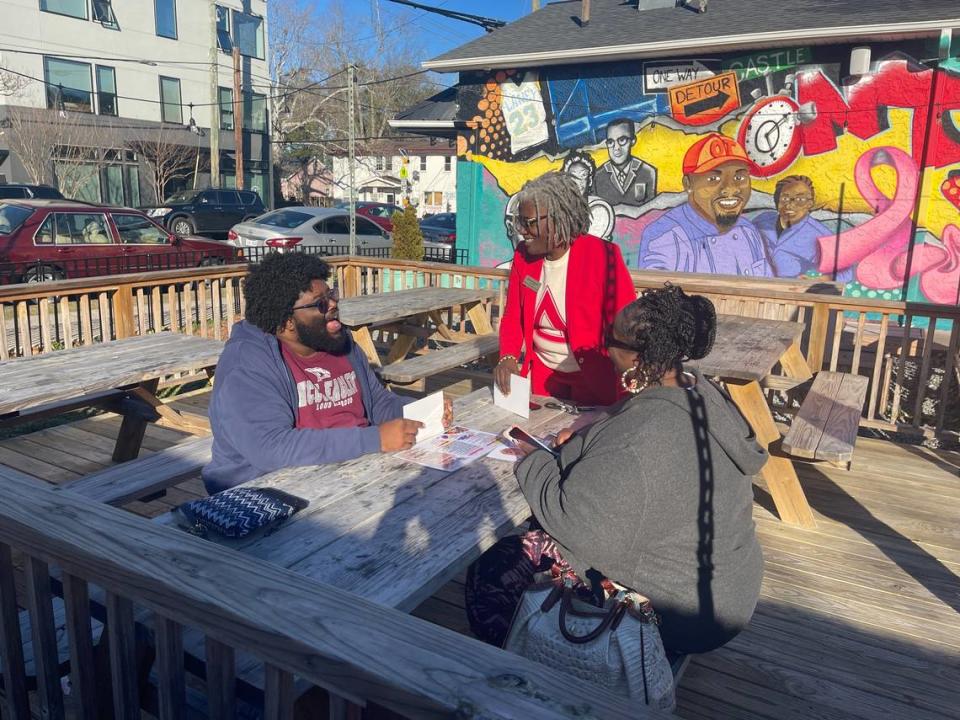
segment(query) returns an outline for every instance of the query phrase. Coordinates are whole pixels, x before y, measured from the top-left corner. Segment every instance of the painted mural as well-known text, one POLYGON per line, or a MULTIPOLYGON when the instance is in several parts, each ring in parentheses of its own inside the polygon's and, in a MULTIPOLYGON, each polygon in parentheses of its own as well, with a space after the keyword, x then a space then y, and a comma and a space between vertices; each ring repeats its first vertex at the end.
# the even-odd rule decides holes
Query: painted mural
POLYGON ((873 44, 870 74, 848 77, 849 45, 783 49, 753 54, 512 71, 461 77, 460 112, 471 128, 458 137, 458 155, 483 167, 478 207, 499 217, 477 217, 474 245, 480 265, 493 266, 510 259, 513 242, 511 199, 526 181, 552 169, 568 173, 579 183, 591 209, 591 232, 620 245, 629 267, 773 277, 821 277, 846 281, 847 294, 874 298, 923 300, 944 304, 960 304, 960 69, 956 60, 937 64, 938 46, 918 43, 873 44))

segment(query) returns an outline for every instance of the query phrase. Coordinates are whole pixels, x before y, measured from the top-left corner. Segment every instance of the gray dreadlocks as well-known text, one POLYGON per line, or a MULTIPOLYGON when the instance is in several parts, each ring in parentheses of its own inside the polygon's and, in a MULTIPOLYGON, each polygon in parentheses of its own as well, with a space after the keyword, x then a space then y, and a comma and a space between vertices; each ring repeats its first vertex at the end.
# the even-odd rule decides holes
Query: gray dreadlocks
POLYGON ((517 209, 522 202, 529 201, 535 205, 538 217, 544 215, 551 219, 554 230, 553 237, 547 239, 549 249, 569 246, 577 236, 584 234, 589 230, 590 218, 587 202, 575 180, 568 175, 560 172, 552 171, 526 183, 517 196, 517 209))

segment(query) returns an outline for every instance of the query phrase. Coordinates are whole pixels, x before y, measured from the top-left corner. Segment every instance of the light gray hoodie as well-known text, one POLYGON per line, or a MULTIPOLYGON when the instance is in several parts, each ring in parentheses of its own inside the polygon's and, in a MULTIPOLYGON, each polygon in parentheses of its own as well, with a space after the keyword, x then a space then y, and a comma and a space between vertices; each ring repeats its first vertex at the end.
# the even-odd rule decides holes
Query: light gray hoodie
POLYGON ((675 652, 706 652, 728 641, 749 623, 759 595, 763 561, 752 518, 752 476, 761 469, 768 455, 756 442, 751 429, 727 395, 717 386, 696 373, 695 388, 653 387, 623 402, 610 416, 583 430, 562 447, 559 459, 542 450, 533 452, 517 465, 516 476, 535 517, 561 547, 561 551, 582 577, 590 568, 649 597, 662 620, 661 630, 665 646, 675 652))

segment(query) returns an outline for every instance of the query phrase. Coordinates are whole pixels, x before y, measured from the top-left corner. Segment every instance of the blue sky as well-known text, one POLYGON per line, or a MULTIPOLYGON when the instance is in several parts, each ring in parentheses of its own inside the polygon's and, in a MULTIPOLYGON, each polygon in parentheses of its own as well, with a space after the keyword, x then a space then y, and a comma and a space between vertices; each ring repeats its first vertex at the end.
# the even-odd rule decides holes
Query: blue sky
MULTIPOLYGON (((373 8, 378 5, 381 25, 387 29, 401 26, 412 34, 424 47, 424 60, 435 56, 484 34, 484 30, 478 26, 403 6, 384 0, 349 0, 348 4, 358 21, 372 28, 373 8)), ((530 12, 532 4, 529 0, 414 0, 420 3, 511 22, 530 12)), ((318 18, 322 18, 324 8, 330 0, 316 0, 313 4, 318 18)))

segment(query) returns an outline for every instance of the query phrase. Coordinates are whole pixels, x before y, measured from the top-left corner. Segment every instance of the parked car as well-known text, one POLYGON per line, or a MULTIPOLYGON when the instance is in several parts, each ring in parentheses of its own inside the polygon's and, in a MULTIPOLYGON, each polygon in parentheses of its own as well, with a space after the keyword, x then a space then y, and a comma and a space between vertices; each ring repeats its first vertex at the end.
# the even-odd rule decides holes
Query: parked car
POLYGON ((446 243, 450 245, 455 244, 456 238, 456 213, 441 213, 423 218, 420 223, 420 227, 425 241, 427 240, 446 243))
MULTIPOLYGON (((236 225, 228 232, 228 242, 236 247, 245 249, 245 254, 252 258, 257 254, 247 249, 260 248, 279 250, 306 250, 323 254, 345 254, 349 246, 349 212, 341 208, 291 207, 272 211, 253 220, 236 225)), ((356 248, 358 253, 385 257, 392 246, 392 235, 367 217, 358 215, 356 219, 356 248)), ((448 260, 452 259, 449 246, 442 243, 424 242, 427 259, 448 260)))
POLYGON ((8 200, 0 204, 0 282, 47 282, 61 279, 236 262, 238 255, 236 249, 225 243, 201 238, 180 237, 163 228, 137 209, 108 207, 67 200, 8 200))
MULTIPOLYGON (((388 232, 392 232, 393 228, 392 218, 395 213, 405 211, 402 207, 394 204, 365 201, 356 202, 356 212, 357 214, 368 218, 388 232)), ((349 201, 340 201, 334 206, 340 209, 344 209, 349 210, 349 201)))
POLYGON ((180 236, 187 236, 195 234, 225 234, 235 224, 251 219, 265 212, 266 208, 256 192, 225 189, 208 189, 204 190, 186 190, 172 196, 165 201, 162 206, 146 207, 141 208, 150 217, 180 236))
POLYGON ((55 188, 47 185, 27 184, 0 184, 0 199, 64 199, 64 196, 55 188))

